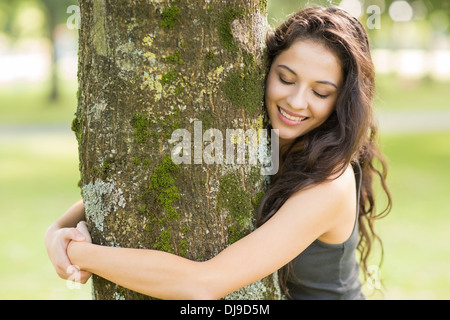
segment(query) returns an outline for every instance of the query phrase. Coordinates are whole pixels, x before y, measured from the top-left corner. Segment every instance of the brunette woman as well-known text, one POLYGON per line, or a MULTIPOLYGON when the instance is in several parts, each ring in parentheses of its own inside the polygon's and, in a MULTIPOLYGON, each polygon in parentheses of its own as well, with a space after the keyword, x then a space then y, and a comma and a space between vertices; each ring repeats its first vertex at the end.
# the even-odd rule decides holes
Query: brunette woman
POLYGON ((265 105, 270 123, 268 128, 279 129, 281 158, 279 172, 271 178, 270 188, 261 202, 256 230, 228 247, 212 259, 201 262, 193 261, 168 253, 154 250, 107 247, 92 244, 84 221, 83 202, 78 202, 49 228, 46 235, 46 244, 49 255, 59 275, 67 279, 67 267, 72 264, 81 267, 83 282, 93 273, 125 287, 151 296, 166 299, 217 299, 279 270, 281 288, 290 299, 364 299, 359 278, 359 269, 365 270, 373 240, 378 238, 373 229, 373 221, 388 212, 391 204, 389 192, 385 183, 386 165, 376 145, 376 129, 372 113, 372 100, 374 93, 374 72, 367 35, 361 23, 344 11, 335 7, 316 7, 299 11, 267 36, 268 66, 265 94, 265 105), (385 211, 376 213, 372 182, 373 177, 378 177, 388 197, 388 205, 385 211), (360 267, 356 258, 358 248, 360 252, 360 267))

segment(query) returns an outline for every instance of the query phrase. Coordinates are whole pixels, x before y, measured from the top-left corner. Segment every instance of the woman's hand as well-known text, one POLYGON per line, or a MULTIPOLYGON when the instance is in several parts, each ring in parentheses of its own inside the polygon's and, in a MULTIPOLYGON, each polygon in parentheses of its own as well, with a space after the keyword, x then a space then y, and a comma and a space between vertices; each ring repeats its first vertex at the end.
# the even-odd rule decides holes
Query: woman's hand
POLYGON ((87 223, 84 221, 80 221, 77 225, 76 229, 85 237, 85 239, 84 241, 91 243, 92 243, 92 240, 90 234, 88 230, 87 223))
POLYGON ((48 229, 45 238, 45 244, 47 251, 49 257, 59 277, 63 279, 74 279, 74 272, 81 272, 75 276, 82 284, 86 283, 92 274, 88 272, 81 271, 76 267, 73 266, 67 254, 67 246, 71 241, 84 242, 82 241, 92 242, 88 231, 87 230, 86 223, 83 221, 77 224, 77 228, 58 228, 53 225, 48 229))

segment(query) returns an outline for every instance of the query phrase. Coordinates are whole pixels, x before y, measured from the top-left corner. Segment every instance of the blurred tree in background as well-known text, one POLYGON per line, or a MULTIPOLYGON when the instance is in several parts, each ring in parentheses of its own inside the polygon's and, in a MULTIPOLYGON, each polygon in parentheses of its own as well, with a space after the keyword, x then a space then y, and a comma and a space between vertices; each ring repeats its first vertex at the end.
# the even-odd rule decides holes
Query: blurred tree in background
POLYGON ((77 0, 3 0, 0 4, 0 31, 10 35, 12 39, 17 39, 23 37, 44 37, 49 39, 51 47, 49 59, 51 68, 51 87, 49 95, 50 102, 58 99, 59 95, 58 84, 58 72, 57 68, 58 54, 55 44, 56 29, 59 24, 65 23, 68 17, 67 12, 67 8, 71 5, 77 5, 77 0))

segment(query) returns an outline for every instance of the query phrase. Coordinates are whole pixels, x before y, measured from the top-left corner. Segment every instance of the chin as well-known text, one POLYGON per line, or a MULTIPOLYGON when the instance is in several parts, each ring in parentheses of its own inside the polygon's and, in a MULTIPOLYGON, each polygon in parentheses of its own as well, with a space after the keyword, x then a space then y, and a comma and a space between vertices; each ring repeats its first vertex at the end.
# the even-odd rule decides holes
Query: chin
POLYGON ((279 135, 280 139, 287 140, 294 140, 298 137, 304 135, 305 131, 304 133, 303 130, 297 131, 288 130, 285 128, 280 128, 279 131, 279 135))

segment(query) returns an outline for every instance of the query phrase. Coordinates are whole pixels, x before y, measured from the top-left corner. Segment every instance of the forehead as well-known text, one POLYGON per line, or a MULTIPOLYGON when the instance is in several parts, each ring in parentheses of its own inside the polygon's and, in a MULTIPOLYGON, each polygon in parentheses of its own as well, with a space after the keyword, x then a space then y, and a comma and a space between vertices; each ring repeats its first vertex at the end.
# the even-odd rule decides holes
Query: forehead
POLYGON ((289 48, 278 55, 273 62, 274 66, 285 65, 294 71, 299 76, 318 78, 314 80, 327 80, 334 81, 337 83, 341 83, 342 79, 342 72, 341 63, 336 54, 324 45, 314 40, 298 40, 292 44, 289 48))

